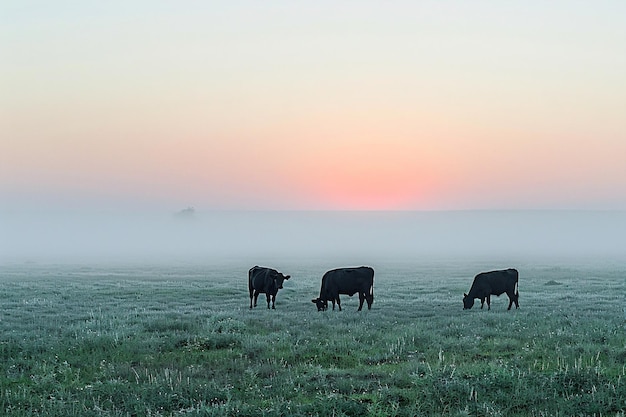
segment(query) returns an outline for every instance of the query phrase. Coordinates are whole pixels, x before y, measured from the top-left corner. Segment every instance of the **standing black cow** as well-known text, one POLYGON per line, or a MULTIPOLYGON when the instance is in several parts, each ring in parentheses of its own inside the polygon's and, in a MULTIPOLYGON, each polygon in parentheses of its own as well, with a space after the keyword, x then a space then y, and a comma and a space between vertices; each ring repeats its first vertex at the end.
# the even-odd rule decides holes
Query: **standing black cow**
POLYGON ((263 267, 255 266, 249 270, 249 278, 248 283, 250 299, 250 308, 253 309, 253 298, 254 300, 254 307, 257 307, 257 300, 260 293, 266 293, 268 309, 270 308, 270 296, 272 303, 272 309, 275 309, 275 298, 278 290, 283 288, 283 281, 289 279, 291 275, 284 275, 274 269, 263 267))
POLYGON ((328 300, 332 301, 334 311, 336 301, 341 312, 341 307, 339 295, 344 294, 351 296, 358 292, 359 296, 359 306, 358 311, 362 311, 363 302, 366 301, 370 310, 373 302, 373 287, 374 271, 372 268, 363 266, 355 268, 341 268, 328 271, 323 276, 321 285, 320 296, 312 301, 317 307, 319 312, 328 308, 328 300))
POLYGON ((469 294, 465 294, 463 299, 464 309, 471 309, 474 303, 475 298, 481 299, 481 310, 486 299, 488 308, 490 311, 490 302, 492 294, 498 296, 506 292, 510 300, 508 310, 510 310, 513 303, 519 308, 518 298, 519 294, 517 290, 518 280, 518 271, 512 268, 505 270, 500 270, 480 273, 476 276, 470 289, 469 294))

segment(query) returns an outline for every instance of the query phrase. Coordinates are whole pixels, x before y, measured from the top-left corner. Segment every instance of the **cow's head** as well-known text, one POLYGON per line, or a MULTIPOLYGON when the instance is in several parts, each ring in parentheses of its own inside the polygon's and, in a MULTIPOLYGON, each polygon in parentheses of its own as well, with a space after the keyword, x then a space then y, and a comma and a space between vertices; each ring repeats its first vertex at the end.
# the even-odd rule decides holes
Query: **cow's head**
POLYGON ((322 300, 321 298, 317 298, 312 300, 313 303, 316 304, 318 312, 319 311, 324 311, 327 309, 328 305, 328 304, 327 300, 322 300))
POLYGON ((463 303, 464 307, 464 311, 466 309, 470 309, 473 307, 474 303, 474 299, 473 297, 469 297, 468 295, 464 293, 463 303))
POLYGON ((277 273, 277 274, 274 278, 276 289, 282 289, 284 280, 288 280, 290 277, 290 275, 284 275, 281 273, 277 273))

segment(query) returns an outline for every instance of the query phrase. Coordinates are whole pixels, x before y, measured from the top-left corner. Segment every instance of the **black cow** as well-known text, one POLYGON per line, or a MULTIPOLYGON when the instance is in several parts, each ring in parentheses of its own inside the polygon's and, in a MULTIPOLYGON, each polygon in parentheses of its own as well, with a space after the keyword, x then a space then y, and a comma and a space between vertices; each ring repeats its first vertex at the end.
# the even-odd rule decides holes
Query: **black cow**
POLYGON ((362 267, 353 268, 341 268, 327 271, 322 278, 320 296, 312 301, 317 307, 319 312, 328 308, 328 301, 332 301, 334 311, 336 302, 341 312, 341 307, 339 295, 343 294, 351 296, 358 292, 360 301, 358 311, 362 310, 363 303, 366 299, 369 310, 373 302, 373 287, 374 271, 371 267, 362 267))
POLYGON ((284 280, 288 280, 291 277, 288 275, 284 275, 274 269, 263 267, 255 266, 249 270, 249 278, 248 283, 250 299, 250 308, 253 309, 253 297, 254 299, 254 307, 257 307, 257 298, 260 293, 266 293, 268 309, 270 308, 270 297, 271 295, 272 309, 275 309, 275 298, 278 290, 283 288, 283 284, 284 280))
POLYGON ((480 273, 475 276, 473 283, 470 289, 469 294, 465 294, 463 299, 464 309, 471 309, 474 303, 474 299, 479 298, 481 301, 481 310, 487 300, 488 310, 490 310, 491 294, 498 296, 506 292, 510 300, 508 310, 510 310, 513 303, 519 308, 518 298, 519 294, 516 287, 518 286, 518 271, 515 269, 507 269, 480 273))

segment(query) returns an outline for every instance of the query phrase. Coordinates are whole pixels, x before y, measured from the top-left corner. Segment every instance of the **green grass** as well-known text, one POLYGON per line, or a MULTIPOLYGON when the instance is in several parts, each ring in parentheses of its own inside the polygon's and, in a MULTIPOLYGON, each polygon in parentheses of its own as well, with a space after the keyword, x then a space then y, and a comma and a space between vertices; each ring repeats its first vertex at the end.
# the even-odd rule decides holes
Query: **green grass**
POLYGON ((626 347, 624 305, 626 268, 615 265, 518 264, 493 266, 517 266, 520 272, 520 310, 507 311, 508 297, 492 297, 492 310, 462 310, 462 294, 468 290, 474 275, 490 266, 461 262, 375 264, 375 300, 372 311, 357 312, 358 297, 343 297, 344 311, 317 312, 310 300, 317 296, 322 273, 328 268, 315 262, 291 263, 279 268, 293 277, 277 295, 276 310, 267 310, 262 303, 250 311, 246 275, 249 265, 90 266, 4 265, 0 270, 0 414, 10 416, 274 416, 285 415, 372 416, 624 416, 626 408, 626 347))

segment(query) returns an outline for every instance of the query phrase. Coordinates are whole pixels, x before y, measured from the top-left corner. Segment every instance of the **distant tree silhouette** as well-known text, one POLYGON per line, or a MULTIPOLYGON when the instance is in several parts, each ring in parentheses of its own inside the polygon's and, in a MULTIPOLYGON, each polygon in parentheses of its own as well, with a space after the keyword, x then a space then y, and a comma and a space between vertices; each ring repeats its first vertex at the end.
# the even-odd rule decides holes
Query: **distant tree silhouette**
POLYGON ((176 217, 181 218, 193 218, 195 215, 195 210, 194 208, 190 206, 176 213, 176 217))

